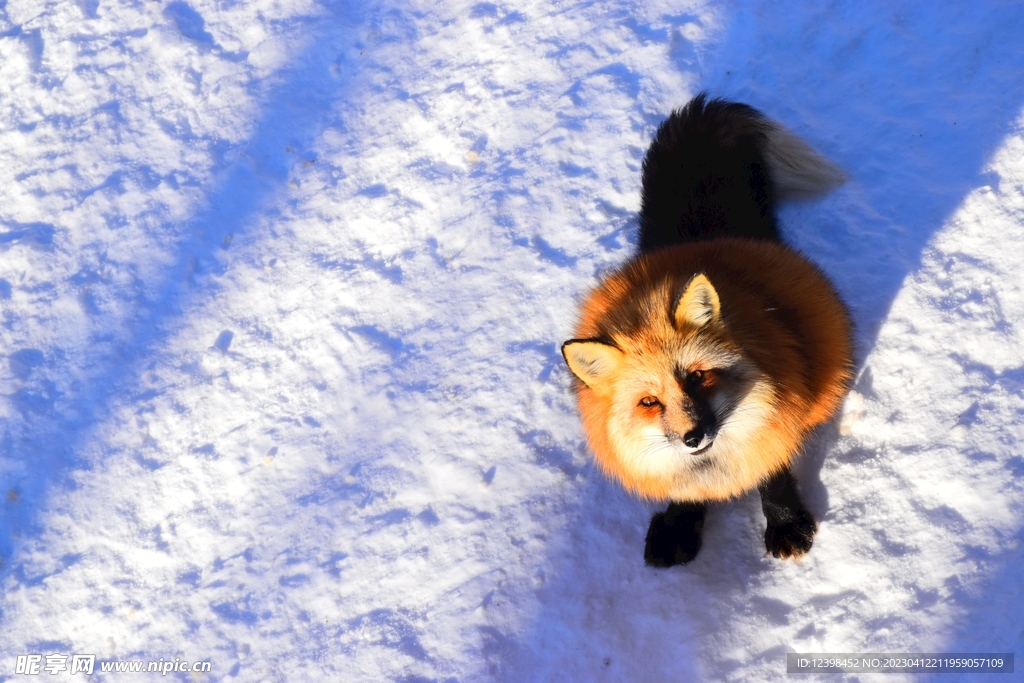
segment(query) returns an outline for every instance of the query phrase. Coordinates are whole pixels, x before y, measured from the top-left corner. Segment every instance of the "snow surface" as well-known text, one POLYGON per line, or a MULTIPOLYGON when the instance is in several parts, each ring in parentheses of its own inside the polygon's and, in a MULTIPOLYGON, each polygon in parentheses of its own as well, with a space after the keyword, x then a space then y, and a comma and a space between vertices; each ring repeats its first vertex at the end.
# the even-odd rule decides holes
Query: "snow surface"
POLYGON ((100 660, 209 659, 213 672, 169 679, 263 681, 739 681, 784 679, 786 652, 1023 652, 1024 438, 1024 7, 1019 3, 676 1, 578 3, 261 0, 0 2, 0 563, 0 680, 13 680, 17 653, 95 653, 100 660), (576 303, 596 278, 632 253, 642 151, 666 113, 702 89, 756 105, 848 170, 852 181, 824 200, 784 208, 785 235, 833 276, 857 320, 859 377, 841 421, 812 442, 799 468, 805 497, 822 523, 813 551, 800 563, 764 557, 756 496, 712 509, 698 560, 667 571, 643 567, 641 544, 653 506, 631 498, 598 474, 588 459, 558 345, 571 334, 576 303))

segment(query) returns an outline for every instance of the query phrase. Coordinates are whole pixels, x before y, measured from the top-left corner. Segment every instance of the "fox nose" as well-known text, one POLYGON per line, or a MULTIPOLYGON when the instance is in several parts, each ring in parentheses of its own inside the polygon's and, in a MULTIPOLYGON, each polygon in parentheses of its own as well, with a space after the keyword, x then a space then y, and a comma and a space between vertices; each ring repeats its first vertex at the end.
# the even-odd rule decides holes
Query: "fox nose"
POLYGON ((704 436, 704 432, 703 428, 698 426, 698 427, 686 433, 683 438, 683 441, 686 446, 690 448, 697 448, 701 442, 704 436))

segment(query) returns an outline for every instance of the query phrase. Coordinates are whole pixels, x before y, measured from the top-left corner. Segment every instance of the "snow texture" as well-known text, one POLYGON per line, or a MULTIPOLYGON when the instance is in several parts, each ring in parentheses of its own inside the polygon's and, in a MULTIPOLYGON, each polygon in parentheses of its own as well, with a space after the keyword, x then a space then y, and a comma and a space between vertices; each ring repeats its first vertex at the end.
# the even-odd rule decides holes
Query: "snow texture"
MULTIPOLYGON (((99 660, 210 660, 210 674, 170 674, 172 680, 305 681, 740 681, 784 679, 786 652, 1024 652, 1024 528, 1024 229, 1024 5, 1014 1, 981 3, 608 0, 600 3, 224 0, 0 0, 0 680, 15 680, 16 654, 95 653, 99 660), (635 500, 597 473, 588 456, 558 346, 571 335, 577 302, 598 277, 633 253, 641 155, 660 120, 704 89, 760 108, 841 166, 851 179, 826 199, 783 208, 784 235, 831 274, 857 321, 858 379, 840 420, 815 438, 797 467, 805 498, 822 524, 812 552, 799 563, 765 558, 756 496, 711 508, 698 560, 667 571, 642 566, 643 536, 654 505, 635 500)), ((97 674, 92 680, 152 680, 155 675, 97 674)))

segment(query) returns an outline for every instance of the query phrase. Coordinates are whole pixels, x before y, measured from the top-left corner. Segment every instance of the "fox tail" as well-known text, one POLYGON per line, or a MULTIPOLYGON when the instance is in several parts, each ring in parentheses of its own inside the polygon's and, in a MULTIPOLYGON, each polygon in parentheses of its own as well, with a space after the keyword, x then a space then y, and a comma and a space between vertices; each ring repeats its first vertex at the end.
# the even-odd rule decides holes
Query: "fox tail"
POLYGON ((639 243, 641 252, 692 241, 732 236, 780 241, 775 209, 779 199, 807 198, 827 193, 848 179, 843 170, 817 153, 803 140, 747 105, 707 97, 703 92, 662 122, 643 161, 639 243))

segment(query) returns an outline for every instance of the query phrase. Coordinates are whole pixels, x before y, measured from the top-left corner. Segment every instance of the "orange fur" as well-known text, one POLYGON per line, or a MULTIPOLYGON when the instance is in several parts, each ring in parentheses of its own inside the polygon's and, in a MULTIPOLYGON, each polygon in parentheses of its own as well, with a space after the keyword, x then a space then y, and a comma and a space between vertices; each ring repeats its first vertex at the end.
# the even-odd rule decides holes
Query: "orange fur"
MULTIPOLYGON (((577 340, 597 340, 611 348, 603 352, 599 378, 576 382, 578 402, 588 442, 601 468, 637 495, 651 499, 683 501, 723 500, 745 493, 789 464, 810 431, 835 415, 852 378, 851 324, 844 306, 825 275, 798 252, 775 242, 729 238, 676 245, 635 257, 600 283, 585 300, 576 329, 577 340), (657 439, 658 430, 682 433, 689 427, 685 393, 672 374, 681 371, 706 371, 703 389, 709 401, 730 407, 717 438, 705 455, 680 454, 657 439), (711 323, 689 322, 677 302, 699 273, 708 278, 721 308, 711 323), (657 412, 638 403, 644 396, 657 397, 666 407, 657 412)), ((712 312, 710 300, 698 299, 693 310, 712 312)))

